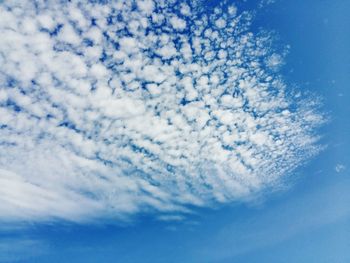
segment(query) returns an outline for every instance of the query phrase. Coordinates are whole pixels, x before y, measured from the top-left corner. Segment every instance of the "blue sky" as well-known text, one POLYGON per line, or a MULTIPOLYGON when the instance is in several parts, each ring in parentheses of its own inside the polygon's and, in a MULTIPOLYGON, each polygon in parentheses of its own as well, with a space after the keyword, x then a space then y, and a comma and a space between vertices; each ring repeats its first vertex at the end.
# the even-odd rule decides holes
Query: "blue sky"
POLYGON ((226 10, 215 17, 208 27, 223 33, 223 40, 218 40, 219 45, 232 39, 235 44, 221 50, 213 47, 216 42, 202 43, 203 52, 195 53, 195 39, 187 37, 202 26, 190 21, 203 21, 204 14, 211 14, 220 1, 213 1, 207 6, 200 2, 189 11, 177 2, 167 11, 154 11, 147 2, 138 1, 138 10, 131 15, 128 7, 120 7, 132 21, 143 22, 142 18, 164 12, 169 18, 169 25, 148 30, 163 33, 163 38, 154 37, 156 42, 165 41, 164 48, 151 46, 144 38, 144 29, 138 29, 133 33, 120 31, 111 37, 100 32, 125 23, 115 19, 109 24, 100 24, 110 12, 108 3, 95 10, 90 6, 58 4, 51 6, 1 2, 1 30, 7 37, 0 41, 1 61, 1 122, 0 179, 2 183, 0 213, 0 262, 81 262, 350 262, 350 198, 349 159, 350 155, 348 89, 350 56, 347 48, 350 44, 349 17, 350 3, 341 0, 307 1, 276 0, 273 4, 268 1, 229 1, 237 9, 226 10), (205 70, 207 61, 221 70, 197 76, 197 72, 205 70), (227 38, 228 22, 237 18, 237 24, 231 38, 227 38), (79 13, 82 9, 84 15, 94 17, 88 27, 79 13), (187 43, 193 45, 192 55, 178 47, 187 43), (22 13, 24 24, 17 20, 15 13, 22 13), (273 124, 269 124, 264 118, 266 109, 273 124), (180 112, 186 120, 176 126, 180 112), (215 59, 204 53, 217 52, 215 59), (176 64, 170 64, 176 56, 181 57, 176 64), (233 121, 238 125, 224 131, 233 121), (255 68, 249 61, 259 61, 255 68), (230 48, 242 54, 229 53, 230 48), (223 62, 232 66, 220 68, 223 62), (249 49, 244 39, 253 44, 249 49), (239 104, 239 98, 249 103, 239 104), (245 9, 247 17, 240 16, 245 9), (226 138, 236 143, 228 144, 226 138), (207 94, 214 94, 209 101, 207 94))

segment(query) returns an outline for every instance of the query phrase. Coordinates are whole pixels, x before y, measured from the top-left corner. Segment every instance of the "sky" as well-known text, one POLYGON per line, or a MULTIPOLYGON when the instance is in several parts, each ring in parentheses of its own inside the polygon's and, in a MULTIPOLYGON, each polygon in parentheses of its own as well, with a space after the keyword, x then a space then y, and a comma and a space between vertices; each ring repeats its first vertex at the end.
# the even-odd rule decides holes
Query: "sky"
POLYGON ((350 262, 350 196, 349 159, 350 155, 348 89, 350 65, 349 2, 340 0, 252 1, 119 1, 0 1, 0 170, 0 262, 67 262, 115 262, 350 262))

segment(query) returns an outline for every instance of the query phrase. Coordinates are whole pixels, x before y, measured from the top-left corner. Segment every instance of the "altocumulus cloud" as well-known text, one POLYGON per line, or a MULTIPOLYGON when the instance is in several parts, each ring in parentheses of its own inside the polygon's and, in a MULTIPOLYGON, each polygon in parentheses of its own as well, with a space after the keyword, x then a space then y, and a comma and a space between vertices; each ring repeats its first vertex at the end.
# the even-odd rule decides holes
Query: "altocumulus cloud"
POLYGON ((234 5, 223 4, 209 10, 202 1, 143 0, 133 1, 13 1, 2 1, 0 8, 0 145, 0 220, 45 220, 60 219, 78 221, 88 220, 98 217, 122 217, 148 211, 170 214, 187 212, 190 206, 207 206, 241 200, 277 183, 305 160, 319 151, 315 130, 324 120, 317 111, 318 103, 302 94, 290 92, 276 72, 279 63, 283 63, 282 56, 273 52, 272 37, 268 32, 254 33, 250 31, 253 15, 250 11, 239 11, 234 5))

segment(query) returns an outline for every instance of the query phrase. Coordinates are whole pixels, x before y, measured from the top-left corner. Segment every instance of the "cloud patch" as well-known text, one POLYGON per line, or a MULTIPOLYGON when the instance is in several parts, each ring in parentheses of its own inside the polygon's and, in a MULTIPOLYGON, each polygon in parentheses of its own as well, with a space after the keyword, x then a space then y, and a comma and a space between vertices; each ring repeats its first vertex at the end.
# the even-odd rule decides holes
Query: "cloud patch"
POLYGON ((337 173, 340 173, 344 171, 345 169, 346 171, 346 166, 342 164, 338 163, 340 164, 336 164, 335 168, 334 168, 337 173))
POLYGON ((0 31, 2 36, 0 43, 0 167, 1 193, 0 218, 6 220, 38 220, 61 219, 78 221, 100 217, 122 217, 146 211, 157 211, 163 214, 188 211, 188 205, 207 206, 240 200, 273 185, 307 159, 319 151, 315 130, 324 120, 317 112, 318 103, 311 99, 290 91, 276 73, 276 68, 284 61, 271 47, 272 37, 267 33, 253 33, 249 30, 253 13, 237 10, 236 6, 220 5, 208 11, 202 1, 119 1, 103 1, 57 1, 48 3, 44 1, 12 1, 0 3, 0 31))

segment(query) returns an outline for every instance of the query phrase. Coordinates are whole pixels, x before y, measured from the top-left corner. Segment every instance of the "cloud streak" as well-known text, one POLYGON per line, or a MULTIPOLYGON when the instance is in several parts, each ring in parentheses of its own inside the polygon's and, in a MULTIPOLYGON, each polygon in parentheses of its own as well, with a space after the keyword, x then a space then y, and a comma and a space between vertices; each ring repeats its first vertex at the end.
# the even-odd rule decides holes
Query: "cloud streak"
POLYGON ((290 92, 275 71, 283 60, 271 47, 272 37, 267 33, 251 33, 249 29, 253 16, 248 10, 239 12, 235 6, 219 5, 208 12, 201 1, 120 1, 115 2, 17 1, 1 3, 0 31, 2 36, 0 43, 0 140, 1 220, 36 220, 61 219, 78 221, 101 217, 122 217, 150 210, 162 213, 186 212, 188 205, 204 206, 241 200, 278 182, 305 160, 319 151, 315 130, 322 122, 322 116, 317 113, 317 102, 301 94, 290 92))

